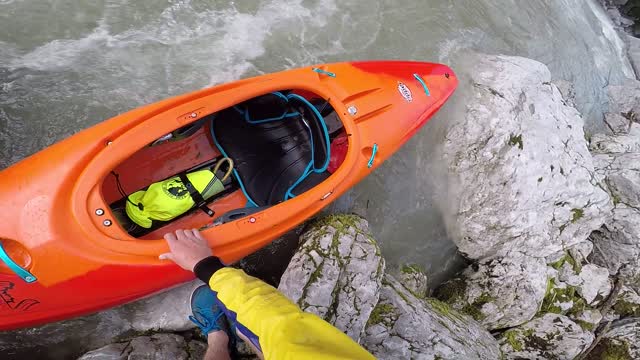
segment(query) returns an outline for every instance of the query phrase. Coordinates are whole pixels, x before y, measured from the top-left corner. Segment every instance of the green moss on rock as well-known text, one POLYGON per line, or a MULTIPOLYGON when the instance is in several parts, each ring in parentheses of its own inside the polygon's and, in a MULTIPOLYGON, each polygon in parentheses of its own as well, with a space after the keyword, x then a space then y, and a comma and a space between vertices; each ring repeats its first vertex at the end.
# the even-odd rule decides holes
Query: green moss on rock
POLYGON ((357 228, 359 223, 363 219, 359 216, 354 214, 330 214, 332 215, 325 216, 318 219, 311 224, 312 227, 331 226, 339 230, 342 230, 346 227, 352 227, 357 228))
POLYGON ((514 351, 518 352, 523 350, 523 344, 521 340, 519 338, 519 334, 518 330, 513 330, 513 329, 505 332, 502 336, 504 339, 511 347, 514 351))
POLYGON ((467 304, 460 310, 464 313, 470 316, 475 320, 477 321, 481 321, 485 319, 486 315, 482 313, 482 311, 477 307, 472 304, 467 304))
POLYGON ((523 150, 523 143, 522 134, 516 135, 511 133, 509 141, 509 145, 513 146, 517 146, 520 150, 523 150))
POLYGON ((448 317, 451 313, 453 311, 454 311, 449 304, 433 298, 428 298, 424 300, 434 309, 434 310, 440 314, 448 317))
POLYGON ((457 320, 464 320, 465 318, 457 311, 448 304, 444 302, 434 298, 427 298, 423 300, 429 305, 430 305, 433 310, 439 314, 450 319, 457 320))
POLYGON ((456 278, 445 283, 440 286, 435 292, 435 296, 436 298, 449 304, 453 304, 460 299, 464 299, 466 290, 466 282, 460 278, 456 278))
POLYGON ((467 314, 473 317, 477 321, 481 321, 485 319, 486 315, 482 312, 482 308, 485 304, 495 300, 496 299, 487 293, 483 293, 471 303, 464 306, 462 312, 467 314))
POLYGON ((633 303, 623 300, 618 300, 613 307, 614 312, 622 317, 640 317, 640 304, 633 303))
POLYGON ((570 254, 569 252, 565 251, 565 255, 561 258, 558 260, 548 265, 557 270, 560 270, 565 263, 568 263, 577 274, 581 272, 582 266, 582 264, 578 263, 570 254))
POLYGON ((378 303, 374 308, 371 313, 368 321, 366 326, 369 326, 381 323, 385 323, 390 320, 390 316, 395 313, 395 308, 390 304, 386 304, 378 303))
POLYGON ((572 217, 571 222, 574 223, 576 222, 584 216, 584 210, 580 208, 575 208, 571 210, 572 214, 572 217))
POLYGON ((576 320, 576 322, 583 330, 588 331, 593 331, 595 328, 595 324, 586 321, 580 320, 576 320))
POLYGON ((610 339, 605 338, 590 352, 586 360, 634 360, 630 354, 629 346, 626 342, 610 339))
POLYGON ((402 273, 411 274, 424 274, 425 272, 419 265, 415 264, 406 264, 402 266, 401 271, 402 273))
POLYGON ((580 297, 577 291, 577 288, 572 286, 567 286, 564 288, 557 287, 553 278, 548 281, 547 289, 539 314, 549 313, 562 314, 564 315, 569 314, 577 314, 589 308, 584 299, 580 297), (572 303, 571 308, 564 310, 557 304, 562 304, 564 303, 572 303))

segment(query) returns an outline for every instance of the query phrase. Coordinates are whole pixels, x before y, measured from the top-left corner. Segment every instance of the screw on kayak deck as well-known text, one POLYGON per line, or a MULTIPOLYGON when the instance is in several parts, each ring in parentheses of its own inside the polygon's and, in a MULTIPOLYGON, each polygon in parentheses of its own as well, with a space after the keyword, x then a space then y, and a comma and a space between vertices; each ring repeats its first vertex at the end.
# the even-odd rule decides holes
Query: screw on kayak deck
POLYGON ((103 221, 103 225, 107 227, 111 226, 112 225, 112 221, 110 219, 106 219, 103 221))
POLYGON ((104 215, 105 211, 101 208, 99 208, 95 210, 95 214, 99 216, 100 216, 104 215))
POLYGON ((347 109, 348 111, 351 116, 355 116, 356 115, 358 111, 357 107, 356 107, 352 105, 353 106, 351 106, 347 109))

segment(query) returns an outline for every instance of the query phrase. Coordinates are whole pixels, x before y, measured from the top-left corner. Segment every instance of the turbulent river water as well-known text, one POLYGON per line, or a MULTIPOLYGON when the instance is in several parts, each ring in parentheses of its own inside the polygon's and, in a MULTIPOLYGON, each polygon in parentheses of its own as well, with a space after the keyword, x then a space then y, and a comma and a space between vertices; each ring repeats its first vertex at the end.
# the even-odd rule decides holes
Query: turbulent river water
MULTIPOLYGON (((0 0, 0 169, 86 127, 133 108, 174 95, 230 80, 316 63, 364 59, 407 59, 448 63, 460 74, 473 65, 463 61, 469 51, 525 56, 547 64, 555 78, 574 82, 579 107, 590 129, 599 129, 605 105, 601 88, 632 73, 619 40, 600 6, 593 0, 251 0, 226 1, 210 0, 103 0, 81 1, 51 0, 0 0)), ((462 263, 444 227, 439 205, 453 200, 442 196, 444 165, 437 152, 446 124, 464 115, 464 80, 460 91, 434 119, 392 159, 333 205, 332 210, 354 211, 367 216, 391 266, 410 261, 424 266, 435 283, 462 263)))

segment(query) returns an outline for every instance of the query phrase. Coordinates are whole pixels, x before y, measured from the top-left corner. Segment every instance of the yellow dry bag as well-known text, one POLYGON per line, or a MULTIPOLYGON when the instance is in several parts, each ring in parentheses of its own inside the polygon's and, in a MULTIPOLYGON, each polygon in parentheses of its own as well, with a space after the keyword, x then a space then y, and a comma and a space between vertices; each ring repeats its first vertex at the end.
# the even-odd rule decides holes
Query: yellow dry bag
POLYGON ((218 162, 213 170, 205 169, 186 174, 182 174, 151 185, 145 190, 138 191, 129 195, 126 205, 126 213, 131 220, 140 226, 146 228, 152 228, 152 221, 169 221, 183 214, 195 206, 197 206, 213 217, 213 212, 206 205, 205 201, 224 190, 223 182, 229 177, 233 169, 233 161, 228 158, 224 158, 218 162), (229 168, 221 180, 215 175, 225 161, 229 164, 229 168))

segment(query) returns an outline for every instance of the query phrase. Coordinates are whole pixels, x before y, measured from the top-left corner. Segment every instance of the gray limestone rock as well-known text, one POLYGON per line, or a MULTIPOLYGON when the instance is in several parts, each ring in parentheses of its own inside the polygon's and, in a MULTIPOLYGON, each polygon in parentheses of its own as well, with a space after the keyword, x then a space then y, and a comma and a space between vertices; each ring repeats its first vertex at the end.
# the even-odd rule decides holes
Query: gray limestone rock
POLYGON ((614 135, 629 134, 630 128, 633 123, 630 119, 626 118, 620 114, 610 113, 606 113, 604 121, 614 135))
POLYGON ((556 80, 552 82, 557 86, 566 104, 572 107, 576 107, 575 103, 576 97, 574 84, 572 82, 564 80, 556 80))
POLYGON ((198 346, 186 342, 184 338, 178 335, 172 334, 156 334, 149 336, 143 336, 134 338, 126 342, 111 344, 96 350, 90 351, 82 356, 77 360, 160 360, 169 359, 182 360, 201 359, 204 353, 202 343, 198 346), (194 353, 186 351, 193 349, 194 353))
POLYGON ((609 98, 609 112, 623 115, 624 117, 635 119, 636 122, 640 116, 640 81, 630 79, 621 85, 610 85, 606 88, 609 98))
POLYGON ((588 262, 588 258, 593 250, 593 242, 586 240, 573 246, 568 249, 569 254, 575 262, 579 264, 583 264, 588 262))
POLYGON ((398 275, 398 280, 417 297, 423 297, 427 296, 428 286, 428 280, 427 276, 424 272, 418 265, 412 264, 406 264, 402 266, 398 275))
POLYGON ((593 332, 587 331, 567 317, 559 314, 546 314, 525 324, 502 333, 498 338, 503 352, 507 359, 573 359, 589 346, 594 340, 593 332))
POLYGON ((593 258, 593 262, 609 268, 610 273, 614 274, 621 270, 621 275, 631 287, 640 290, 640 264, 638 260, 640 256, 640 212, 625 205, 618 205, 614 213, 613 219, 599 230, 591 235, 596 247, 593 258))
POLYGON ((597 264, 607 267, 612 275, 619 272, 628 285, 640 292, 640 125, 638 121, 640 105, 640 80, 615 88, 613 92, 610 86, 611 103, 617 112, 630 121, 630 131, 626 134, 607 136, 602 136, 597 147, 592 149, 594 153, 594 161, 598 176, 610 194, 615 207, 611 218, 598 230, 591 235, 591 239, 594 243, 593 261, 597 264))
POLYGON ((579 276, 581 280, 581 284, 577 288, 578 294, 589 304, 597 304, 608 297, 612 289, 612 284, 609 278, 609 271, 605 268, 592 264, 588 264, 581 268, 579 276))
POLYGON ((584 330, 591 331, 595 330, 603 319, 603 315, 599 310, 595 309, 586 309, 574 315, 568 315, 572 320, 580 325, 584 330))
POLYGON ((78 360, 127 360, 129 353, 130 355, 131 350, 128 342, 118 343, 110 344, 98 349, 90 351, 78 358, 78 360))
POLYGON ((191 294, 196 287, 204 285, 201 280, 196 280, 158 295, 127 305, 123 310, 127 312, 122 315, 131 317, 131 329, 135 331, 142 332, 151 330, 174 331, 182 331, 194 328, 194 324, 188 319, 188 315, 191 314, 189 299, 191 294))
POLYGON ((302 235, 300 248, 294 256, 281 279, 278 289, 296 303, 304 310, 317 314, 343 331, 355 340, 359 341, 368 318, 378 300, 382 277, 384 273, 385 264, 377 244, 370 235, 367 221, 355 215, 332 215, 320 220, 302 235))
POLYGON ((557 87, 551 83, 551 77, 547 66, 533 60, 517 57, 481 55, 477 57, 470 75, 473 94, 469 99, 465 118, 451 126, 445 140, 444 154, 449 167, 449 180, 455 220, 449 225, 450 231, 461 252, 471 259, 484 259, 519 252, 535 257, 544 257, 561 251, 586 239, 591 232, 601 226, 611 208, 608 194, 600 188, 594 177, 592 158, 588 151, 583 128, 584 123, 577 110, 567 105, 557 87))
MULTIPOLYGON (((613 118, 622 118, 627 121, 627 125, 619 124, 614 124, 614 126, 610 126, 615 135, 600 134, 596 134, 591 137, 590 149, 593 153, 602 154, 612 154, 635 153, 640 152, 640 124, 631 121, 625 118, 620 115, 612 116, 608 114, 609 121, 613 118), (621 132, 623 126, 627 126, 625 132, 621 132), (618 132, 616 136, 616 131, 618 132)), ((599 162, 596 159, 596 167, 599 162)))
POLYGON ((570 261, 564 260, 551 264, 548 269, 549 278, 543 303, 541 309, 541 313, 551 312, 571 316, 576 320, 576 315, 586 310, 590 310, 599 304, 608 297, 612 289, 612 283, 609 277, 608 269, 592 264, 583 265, 567 255, 566 259, 570 259, 570 261))
POLYGON ((616 302, 613 307, 613 311, 617 316, 622 318, 631 317, 640 317, 640 294, 632 288, 625 286, 623 286, 619 296, 616 302))
POLYGON ((539 310, 544 298, 547 287, 547 267, 544 259, 523 256, 519 258, 505 258, 493 260, 484 264, 473 265, 465 270, 461 276, 442 285, 435 293, 438 298, 450 304, 456 309, 469 314, 490 330, 501 329, 516 326, 531 320, 539 310))
POLYGON ((625 37, 625 41, 627 44, 628 49, 627 50, 628 55, 637 77, 640 79, 640 39, 634 36, 626 35, 625 37))
POLYGON ((390 275, 386 275, 380 294, 380 301, 376 306, 367 324, 366 332, 361 344, 380 359, 499 359, 500 355, 497 342, 488 332, 472 319, 459 313, 444 303, 434 299, 419 299, 390 275))

